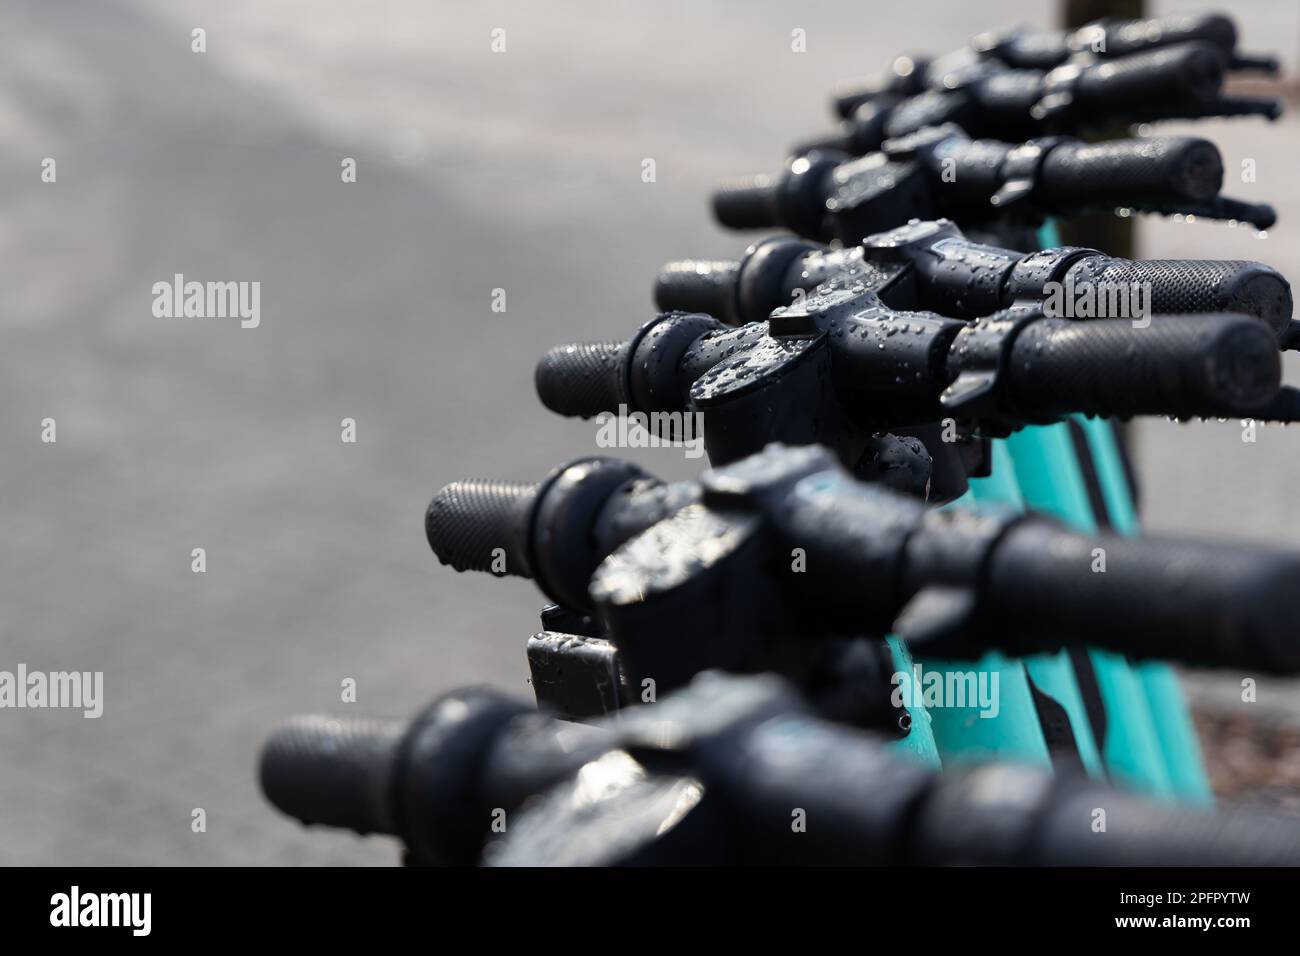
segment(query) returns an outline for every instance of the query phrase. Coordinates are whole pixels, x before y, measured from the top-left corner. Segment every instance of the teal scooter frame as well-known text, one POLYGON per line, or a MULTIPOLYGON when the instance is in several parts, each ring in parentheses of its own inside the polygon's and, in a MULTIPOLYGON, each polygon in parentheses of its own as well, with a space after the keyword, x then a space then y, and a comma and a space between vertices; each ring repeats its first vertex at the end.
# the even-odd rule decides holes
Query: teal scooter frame
MULTIPOLYGON (((998 674, 1000 704, 996 716, 981 716, 979 706, 912 708, 912 733, 900 746, 931 762, 1008 759, 1040 765, 1079 766, 1092 777, 1105 777, 1136 792, 1198 804, 1213 802, 1191 719, 1177 679, 1166 664, 1131 665, 1122 655, 1095 650, 1039 655, 1016 661, 994 653, 973 664, 922 659, 921 666, 929 672, 998 674)), ((1023 429, 1007 439, 994 441, 992 475, 972 480, 970 492, 953 505, 990 504, 1042 511, 1085 530, 1107 527, 1124 535, 1138 532, 1135 502, 1113 426, 1109 421, 1076 417, 1065 423, 1023 429)), ((897 641, 891 643, 899 670, 910 673, 913 661, 897 641)), ((1060 244, 1053 225, 1040 232, 1041 246, 1060 244)))

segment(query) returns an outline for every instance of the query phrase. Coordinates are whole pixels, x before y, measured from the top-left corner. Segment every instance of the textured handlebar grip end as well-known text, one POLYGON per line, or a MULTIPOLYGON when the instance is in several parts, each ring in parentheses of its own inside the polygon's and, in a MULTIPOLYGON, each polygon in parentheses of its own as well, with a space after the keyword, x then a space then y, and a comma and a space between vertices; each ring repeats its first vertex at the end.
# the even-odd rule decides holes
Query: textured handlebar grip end
POLYGON ((1285 335, 1292 317, 1294 305, 1290 285, 1275 269, 1256 263, 1250 263, 1226 289, 1224 308, 1262 318, 1277 334, 1279 341, 1285 335))
POLYGON ((1210 198, 1222 188, 1224 172, 1222 157, 1216 146, 1209 141, 1192 140, 1171 151, 1164 170, 1170 190, 1178 195, 1196 199, 1210 198))
POLYGON ((362 834, 395 832, 390 800, 390 783, 396 752, 405 727, 401 722, 365 718, 297 717, 278 729, 263 746, 259 772, 261 788, 270 802, 284 813, 308 825, 317 824, 346 828, 362 834))
POLYGON ((734 323, 737 307, 737 286, 741 263, 734 261, 682 260, 667 264, 656 278, 654 293, 655 306, 662 311, 676 311, 705 314, 734 323))
POLYGON ((551 348, 539 361, 535 370, 535 387, 539 398, 548 409, 563 416, 589 418, 604 412, 618 412, 620 404, 626 404, 625 381, 628 357, 627 343, 607 341, 564 345, 551 348))
POLYGON ((1216 195, 1223 182, 1223 163, 1218 149, 1208 140, 1193 138, 1153 138, 1120 140, 1098 143, 1065 143, 1051 150, 1043 161, 1038 192, 1046 202, 1066 206, 1112 205, 1117 206, 1204 201, 1216 195))
POLYGON ((1300 587, 1300 553, 1267 547, 1153 535, 1134 538, 1099 533, 1077 534, 1046 522, 1026 522, 1006 533, 990 557, 980 597, 980 615, 988 634, 1013 627, 1023 643, 1012 649, 1018 653, 1034 653, 1063 644, 1092 644, 1140 658, 1173 660, 1195 666, 1242 668, 1276 674, 1293 674, 1300 670, 1300 634, 1294 622, 1295 595, 1300 587), (1094 563, 1104 553, 1104 572, 1094 563))
POLYGON ((1261 406, 1274 397, 1281 386, 1281 363, 1276 338, 1247 316, 1242 316, 1246 321, 1224 331, 1211 358, 1218 394, 1230 410, 1247 410, 1261 406))
POLYGON ((1027 858, 1019 861, 1022 865, 1070 865, 1078 867, 1115 866, 1248 867, 1300 865, 1300 828, 1285 815, 1229 808, 1213 813, 1144 800, 1134 795, 1090 787, 1068 790, 1060 787, 1036 827, 1036 838, 1026 844, 1027 858), (1099 835, 1090 825, 1096 808, 1106 808, 1107 831, 1099 835))
POLYGON ((1178 110, 1188 104, 1213 104, 1222 86, 1224 74, 1224 57, 1213 45, 1202 42, 1191 42, 1132 54, 1085 68, 1075 88, 1075 96, 1091 116, 1102 118, 1109 114, 1155 116, 1169 110, 1178 110))
POLYGON ((1260 407, 1274 398, 1281 384, 1281 364, 1275 336, 1257 320, 1242 314, 1155 315, 1144 328, 1122 320, 1075 321, 1049 318, 1029 324, 1014 341, 1008 370, 1016 407, 1035 419, 1074 412, 1109 416, 1158 415, 1181 417, 1229 415, 1260 407))
POLYGON ((1251 71, 1274 75, 1280 72, 1281 64, 1277 56, 1252 54, 1233 54, 1229 60, 1228 65, 1230 70, 1251 71))
POLYGON ((1289 283, 1273 268, 1258 262, 1233 260, 1131 260, 1088 257, 1070 269, 1070 280, 1078 287, 1086 283, 1095 283, 1100 287, 1111 286, 1133 288, 1135 283, 1150 286, 1150 310, 1157 315, 1183 313, 1235 312, 1260 318, 1281 337, 1287 328, 1293 312, 1293 299, 1289 283))
POLYGON ((442 488, 432 499, 426 513, 425 528, 428 541, 439 561, 459 571, 472 570, 526 577, 533 575, 527 558, 527 539, 532 507, 537 495, 537 485, 481 480, 456 481, 442 488))
POLYGON ((761 174, 735 178, 724 183, 713 193, 712 204, 714 216, 720 224, 728 228, 740 230, 769 228, 781 225, 779 213, 775 201, 778 180, 769 175, 761 174))

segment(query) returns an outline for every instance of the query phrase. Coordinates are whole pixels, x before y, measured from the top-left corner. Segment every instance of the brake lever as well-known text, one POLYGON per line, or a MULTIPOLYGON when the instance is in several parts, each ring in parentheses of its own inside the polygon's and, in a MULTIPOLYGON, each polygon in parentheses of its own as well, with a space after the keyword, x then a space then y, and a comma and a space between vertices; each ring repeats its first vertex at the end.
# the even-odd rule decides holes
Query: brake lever
POLYGON ((1132 205, 1134 210, 1168 215, 1191 215, 1213 220, 1233 220, 1247 223, 1262 231, 1276 224, 1277 216, 1274 206, 1266 203, 1252 203, 1227 197, 1219 196, 1204 202, 1154 203, 1132 205))
POLYGON ((1284 351, 1300 350, 1300 320, 1291 319, 1285 329, 1280 339, 1280 349, 1284 351))
POLYGON ((1228 68, 1232 70, 1252 71, 1259 72, 1269 75, 1276 75, 1280 70, 1280 62, 1276 56, 1252 54, 1238 54, 1234 53, 1229 60, 1228 68))
POLYGON ((1239 416, 1258 422, 1287 424, 1300 422, 1300 390, 1292 386, 1283 386, 1273 398, 1263 406, 1247 412, 1241 412, 1239 416))
POLYGON ((1200 104, 1190 104, 1183 108, 1176 108, 1162 114, 1154 121, 1176 119, 1189 119, 1259 115, 1271 120, 1276 120, 1282 115, 1283 107, 1280 99, 1269 97, 1219 96, 1213 100, 1200 104))

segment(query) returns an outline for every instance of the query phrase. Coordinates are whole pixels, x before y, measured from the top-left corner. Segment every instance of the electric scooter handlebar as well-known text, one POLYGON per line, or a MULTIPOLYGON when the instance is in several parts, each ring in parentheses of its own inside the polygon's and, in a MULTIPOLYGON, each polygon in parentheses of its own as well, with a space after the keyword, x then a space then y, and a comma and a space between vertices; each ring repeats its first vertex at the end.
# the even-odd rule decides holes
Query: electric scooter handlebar
MULTIPOLYGON (((1110 205, 1114 206, 1171 205, 1187 201, 1203 201, 1217 195, 1223 180, 1223 164, 1218 149, 1208 140, 1192 137, 1161 137, 1117 140, 1099 143, 1065 142, 1047 151, 1043 159, 1038 185, 1044 201, 1056 208, 1110 205)), ((957 176, 962 175, 959 162, 957 176)))
POLYGON ((974 137, 1022 140, 1051 133, 1075 134, 1089 128, 1103 128, 1121 121, 1128 123, 1221 116, 1258 115, 1275 120, 1282 112, 1277 99, 1229 96, 1222 93, 1225 65, 1221 52, 1209 42, 1189 42, 1090 64, 1068 62, 1049 71, 1009 69, 983 63, 946 76, 941 87, 895 100, 891 96, 863 103, 836 133, 809 140, 795 147, 796 154, 818 149, 838 149, 855 156, 881 149, 883 142, 947 123, 955 123, 974 137))
POLYGON ((1188 137, 1117 140, 1098 144, 1055 138, 1011 144, 990 140, 970 140, 953 124, 885 144, 885 151, 849 161, 840 153, 814 153, 791 160, 777 176, 763 174, 731 179, 712 195, 713 214, 722 225, 735 229, 785 228, 807 239, 855 244, 867 236, 903 225, 910 219, 946 217, 975 225, 1007 215, 1018 221, 1040 222, 1047 216, 1116 208, 1247 221, 1263 230, 1277 220, 1273 207, 1220 197, 1224 169, 1218 149, 1207 140, 1188 137))
POLYGON ((632 411, 679 411, 685 408, 687 382, 682 382, 681 373, 687 350, 703 351, 702 343, 710 333, 726 331, 726 326, 708 315, 674 312, 660 315, 645 325, 629 340, 560 345, 549 349, 535 367, 535 385, 539 398, 548 409, 567 417, 592 417, 603 412, 617 412, 622 404, 632 411))
MULTIPOLYGON (((1052 420, 1071 413, 1124 418, 1142 415, 1166 415, 1177 418, 1234 414, 1262 407, 1276 395, 1281 383, 1281 364, 1276 341, 1259 323, 1245 316, 1204 315, 1162 316, 1144 328, 1120 321, 1085 323, 1057 318, 1030 322, 1014 340, 1007 365, 1009 406, 1025 408, 1024 417, 1052 420)), ((949 367, 961 369, 960 345, 949 367)), ((953 379, 959 385, 960 370, 953 379)))
POLYGON ((586 584, 602 559, 629 538, 696 500, 701 492, 696 482, 665 484, 630 463, 600 457, 572 461, 536 484, 472 480, 456 481, 442 488, 432 499, 425 515, 426 536, 439 561, 459 571, 484 571, 536 579, 539 587, 560 604, 578 609, 590 606, 586 584))
MULTIPOLYGON (((922 313, 855 310, 860 301, 812 298, 772 314, 771 329, 794 325, 796 335, 764 334, 758 324, 731 331, 704 316, 673 313, 658 316, 629 341, 557 346, 538 362, 535 385, 544 405, 561 414, 586 417, 623 410, 640 413, 702 411, 711 455, 710 421, 729 403, 741 408, 746 388, 766 388, 783 413, 770 412, 746 453, 754 452, 769 441, 795 437, 781 430, 782 415, 813 417, 825 412, 823 391, 799 392, 801 378, 783 376, 798 360, 793 354, 828 350, 827 378, 847 420, 868 431, 903 428, 948 417, 1002 429, 1051 422, 1071 413, 1110 416, 1224 417, 1242 414, 1290 420, 1291 394, 1281 386, 1281 364, 1276 338, 1254 318, 1228 314, 1161 315, 1142 326, 1120 321, 1088 322, 1047 318, 1037 309, 1010 309, 967 325, 922 313)), ((744 430, 735 424, 728 429, 728 446, 744 445, 744 430)))
POLYGON ((881 738, 817 719, 790 685, 773 677, 734 677, 710 672, 654 706, 620 713, 619 721, 577 726, 535 712, 490 690, 458 690, 436 700, 411 721, 321 717, 296 718, 269 737, 260 759, 260 785, 273 806, 302 822, 399 836, 411 864, 563 865, 626 863, 968 864, 999 865, 1300 865, 1300 832, 1278 819, 1256 814, 1207 812, 1154 804, 1086 781, 1010 764, 991 764, 941 773, 893 754, 881 738), (604 787, 578 797, 582 767, 601 767, 604 787), (789 824, 791 808, 801 807, 816 824, 794 835, 789 824), (1090 825, 1097 807, 1107 809, 1107 832, 1099 836, 1090 825), (492 831, 504 812, 509 822, 504 834, 492 831))
POLYGON ((969 62, 971 55, 993 60, 1015 69, 1051 70, 1078 54, 1108 60, 1171 45, 1193 42, 1209 43, 1219 51, 1228 69, 1276 73, 1279 67, 1276 57, 1242 53, 1236 49, 1238 38, 1234 21, 1221 14, 1179 14, 1143 20, 1101 20, 1072 31, 1041 31, 1021 29, 978 34, 971 42, 969 50, 944 57, 905 56, 896 58, 887 71, 859 82, 841 84, 833 100, 836 114, 847 119, 862 104, 886 94, 912 95, 942 80, 948 64, 969 62))
POLYGON ((1072 532, 1046 519, 994 512, 940 511, 881 487, 852 481, 825 448, 771 446, 759 454, 706 473, 700 481, 664 485, 624 462, 587 458, 555 472, 543 485, 489 499, 464 494, 467 482, 452 483, 434 496, 425 526, 438 560, 459 570, 483 568, 483 553, 464 550, 467 539, 482 549, 502 546, 481 536, 471 539, 446 529, 474 521, 489 529, 509 528, 500 541, 515 542, 505 573, 532 574, 550 597, 568 607, 599 612, 623 655, 631 677, 652 676, 664 687, 670 674, 722 666, 743 670, 767 639, 794 643, 864 633, 899 633, 919 653, 944 658, 974 658, 996 647, 1024 655, 1069 645, 1105 647, 1137 657, 1174 659, 1201 666, 1247 666, 1283 674, 1300 671, 1300 643, 1291 624, 1287 605, 1300 581, 1300 554, 1170 537, 1139 538, 1072 532), (789 571, 790 548, 802 548, 812 574, 789 571), (708 647, 698 640, 693 614, 708 631, 708 647), (707 540, 710 558, 701 562, 698 549, 707 540))
POLYGON ((1027 300, 1045 301, 1055 284, 1066 290, 1149 290, 1151 314, 1240 312, 1263 320, 1282 340, 1291 325, 1293 301, 1289 282, 1275 269, 1259 262, 1232 260, 1132 260, 1107 256, 1094 250, 1068 247, 1027 253, 971 242, 949 223, 943 221, 914 223, 869 238, 861 245, 834 251, 802 239, 775 237, 752 244, 739 261, 681 260, 667 264, 655 279, 655 304, 664 311, 683 309, 709 314, 730 325, 766 320, 774 309, 789 305, 799 292, 809 293, 827 281, 861 282, 894 309, 926 309, 958 318, 976 318, 1027 300), (906 270, 910 281, 896 280, 906 270))
POLYGON ((1291 590, 1300 579, 1300 555, 1273 549, 1155 535, 1132 538, 1109 535, 1104 541, 1030 522, 1011 530, 990 558, 980 614, 1007 630, 1010 654, 1043 651, 1053 630, 1063 626, 1064 643, 1084 643, 1096 627, 1113 629, 1107 646, 1141 645, 1143 657, 1180 661, 1195 666, 1220 667, 1251 660, 1273 672, 1288 672, 1300 665, 1300 638, 1287 622, 1291 617, 1291 590), (1030 635, 1022 648, 1013 648, 1019 634, 1030 635))
POLYGON ((1057 65, 1076 53, 1087 53, 1107 60, 1153 49, 1188 42, 1207 42, 1221 51, 1228 69, 1247 69, 1273 72, 1278 69, 1277 58, 1239 53, 1236 49, 1238 38, 1234 22, 1227 15, 1211 14, 1177 14, 1141 20, 1100 20, 1073 31, 1011 31, 1005 34, 983 33, 972 40, 971 47, 981 55, 995 58, 1012 66, 1039 68, 1057 65))
POLYGON ((1291 324, 1293 300, 1289 282, 1275 269, 1257 261, 1184 259, 1178 260, 1133 260, 1096 254, 1084 257, 1071 267, 1066 278, 1077 289, 1092 283, 1095 287, 1132 288, 1136 285, 1150 287, 1150 306, 1153 313, 1199 313, 1224 311, 1250 315, 1262 319, 1280 339, 1291 324))

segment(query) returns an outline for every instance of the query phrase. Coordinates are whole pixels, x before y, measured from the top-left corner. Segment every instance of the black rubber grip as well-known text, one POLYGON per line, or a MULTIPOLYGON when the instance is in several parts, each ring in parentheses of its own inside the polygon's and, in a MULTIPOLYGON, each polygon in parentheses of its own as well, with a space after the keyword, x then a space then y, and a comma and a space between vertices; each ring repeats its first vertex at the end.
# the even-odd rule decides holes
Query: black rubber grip
POLYGON ((485 480, 465 480, 451 483, 440 490, 433 498, 426 513, 425 526, 429 543, 440 562, 460 571, 473 570, 527 577, 533 577, 528 555, 528 535, 533 507, 538 491, 538 485, 485 480))
POLYGON ((362 833, 395 833, 390 795, 392 776, 398 748, 406 726, 403 722, 368 718, 311 716, 293 719, 275 732, 264 746, 260 762, 260 782, 265 795, 279 810, 305 823, 347 828, 362 833))
POLYGON ((1228 809, 1210 813, 1144 800, 1130 794, 1100 788, 1057 794, 1039 825, 1026 863, 1030 865, 1114 866, 1247 867, 1300 865, 1300 829, 1293 819, 1283 815, 1228 809), (1099 833, 1094 828, 1098 808, 1105 810, 1106 830, 1099 833))
POLYGON ((1162 415, 1180 417, 1228 415, 1260 407, 1276 394, 1281 385, 1281 361, 1275 338, 1258 322, 1246 316, 1220 315, 1158 316, 1143 328, 1123 320, 1080 322, 1063 319, 1046 319, 1029 324, 1014 340, 1006 372, 1013 403, 1031 417, 1060 415, 1072 412, 1105 416, 1162 415))
POLYGON ((1090 535, 1066 531, 1053 523, 1030 521, 1011 528, 991 553, 979 597, 980 621, 1016 634, 1010 639, 1026 641, 1020 652, 1042 649, 1041 639, 1106 647, 1137 657, 1175 660, 1196 665, 1267 670, 1276 674, 1300 671, 1300 628, 1296 626, 1295 600, 1300 591, 1300 554, 1259 547, 1152 536, 1130 538, 1108 534, 1090 535))
POLYGON ((767 173, 733 178, 725 182, 713 193, 712 202, 714 216, 720 224, 728 228, 741 230, 777 227, 781 225, 781 218, 776 203, 778 181, 767 173))
POLYGON ((713 260, 682 260, 668 263, 660 272, 655 281, 654 296, 656 307, 661 311, 678 311, 707 314, 722 319, 730 319, 735 313, 740 263, 735 261, 713 260))
POLYGON ((1259 262, 1231 260, 1132 260, 1093 256, 1084 259, 1070 269, 1065 281, 1078 287, 1090 281, 1102 289, 1108 286, 1130 288, 1136 283, 1150 286, 1152 311, 1158 314, 1171 313, 1237 312, 1261 318, 1281 337, 1292 317, 1293 300, 1289 282, 1274 269, 1259 262))
POLYGON ((1124 206, 1206 200, 1218 193, 1223 181, 1223 165, 1218 149, 1208 140, 1189 137, 1130 139, 1099 143, 1064 143, 1050 150, 1042 163, 1035 195, 1043 204, 1061 207, 1112 205, 1124 206))
POLYGON ((1300 829, 1280 816, 1228 811, 1215 813, 1157 802, 1096 784, 1067 773, 1053 779, 1032 768, 1009 763, 990 763, 941 776, 913 819, 917 846, 913 863, 1042 866, 1294 866, 1300 863, 1300 829), (1105 829, 1097 829, 1098 809, 1105 812, 1105 829))
POLYGON ((539 361, 535 370, 535 386, 539 398, 548 409, 566 417, 588 418, 607 411, 617 411, 619 405, 627 402, 625 386, 628 356, 626 342, 605 341, 554 346, 539 361))
POLYGON ((1159 47, 1188 42, 1199 41, 1210 43, 1227 55, 1232 53, 1238 40, 1235 25, 1228 17, 1218 14, 1176 14, 1145 20, 1102 22, 1096 25, 1104 31, 1105 49, 1101 55, 1108 57, 1118 57, 1159 47))
POLYGON ((1213 103, 1217 97, 1224 81, 1224 57, 1214 46, 1204 43, 1188 43, 1129 55, 1085 68, 1074 87, 1074 99, 1089 117, 1095 119, 1117 116, 1158 116, 1169 109, 1188 104, 1213 103))
POLYGON ((947 767, 938 775, 916 762, 896 757, 882 740, 837 723, 788 717, 766 722, 720 746, 706 741, 698 775, 727 811, 721 816, 736 833, 732 854, 755 864, 875 865, 1071 865, 1075 866, 1162 865, 1295 865, 1300 862, 1300 829, 1280 817, 1210 812, 1172 806, 1117 791, 1069 773, 1053 775, 1032 766, 1006 761, 947 767), (792 834, 789 822, 792 806, 801 808, 822 826, 792 834), (1096 829, 1098 807, 1106 811, 1105 831, 1096 829))

